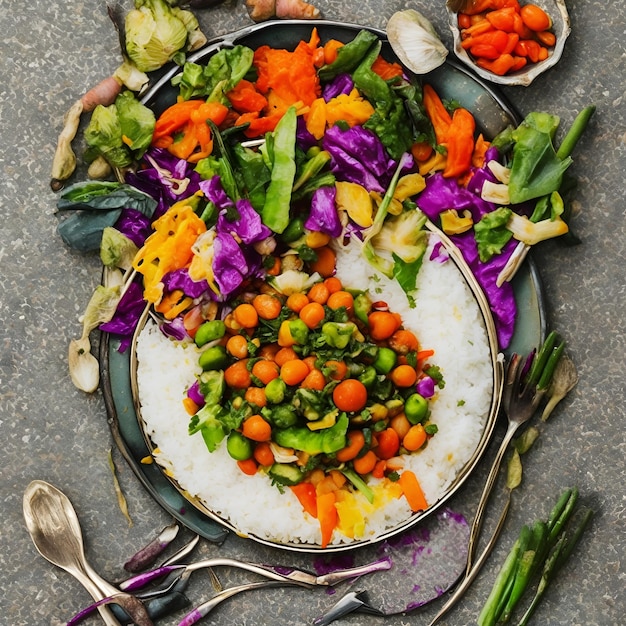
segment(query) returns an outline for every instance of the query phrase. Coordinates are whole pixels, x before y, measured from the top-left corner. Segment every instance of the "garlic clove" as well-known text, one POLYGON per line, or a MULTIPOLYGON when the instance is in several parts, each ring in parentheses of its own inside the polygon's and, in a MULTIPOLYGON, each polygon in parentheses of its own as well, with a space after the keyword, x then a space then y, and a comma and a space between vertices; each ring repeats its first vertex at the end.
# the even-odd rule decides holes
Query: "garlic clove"
POLYGON ((80 339, 75 339, 70 342, 69 351, 69 370, 71 379, 74 385, 79 389, 88 393, 92 393, 97 389, 99 382, 99 365, 98 360, 90 353, 91 345, 88 337, 84 337, 80 339))
POLYGON ((387 22, 387 34, 389 42, 395 54, 406 67, 416 74, 425 74, 435 69, 444 63, 449 51, 440 39, 430 21, 417 11, 410 9, 394 13, 387 22))

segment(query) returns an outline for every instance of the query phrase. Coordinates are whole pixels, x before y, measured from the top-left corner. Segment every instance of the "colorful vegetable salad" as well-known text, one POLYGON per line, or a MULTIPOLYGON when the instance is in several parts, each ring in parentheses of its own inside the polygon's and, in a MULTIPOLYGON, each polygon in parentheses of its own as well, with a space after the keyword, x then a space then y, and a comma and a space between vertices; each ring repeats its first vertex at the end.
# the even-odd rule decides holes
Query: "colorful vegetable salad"
MULTIPOLYGON (((292 488, 306 508, 311 508, 311 487, 317 494, 317 514, 333 508, 319 499, 324 481, 347 482, 368 495, 365 475, 396 477, 415 511, 426 507, 416 477, 396 473, 392 459, 397 453, 418 450, 437 429, 428 422, 428 398, 443 381, 428 365, 429 354, 384 303, 372 303, 335 279, 333 242, 362 246, 364 262, 397 281, 414 307, 416 279, 427 247, 424 226, 428 218, 437 223, 458 246, 488 297, 502 349, 507 347, 513 334, 516 310, 511 284, 497 280, 517 243, 530 241, 528 224, 554 236, 568 231, 558 190, 571 159, 551 146, 559 119, 543 113, 530 114, 520 127, 504 131, 491 142, 477 132, 473 112, 442 100, 432 86, 406 74, 401 65, 383 58, 380 38, 364 29, 349 42, 321 41, 314 27, 310 39, 289 50, 238 45, 218 51, 203 65, 187 62, 171 83, 180 91, 176 102, 157 117, 137 116, 153 136, 137 167, 126 172, 125 183, 90 183, 67 189, 62 196, 63 209, 84 209, 61 223, 60 232, 68 243, 75 239, 87 250, 98 240, 111 242, 111 227, 137 248, 131 263, 136 278, 126 286, 115 311, 101 329, 129 339, 146 301, 161 318, 163 332, 179 340, 194 340, 202 348, 201 375, 184 401, 191 416, 190 433, 201 432, 210 451, 224 438, 231 455, 246 473, 263 466, 277 485, 292 488)), ((89 127, 91 141, 107 151, 97 127, 89 127)), ((329 540, 330 521, 321 519, 325 543, 329 540)))

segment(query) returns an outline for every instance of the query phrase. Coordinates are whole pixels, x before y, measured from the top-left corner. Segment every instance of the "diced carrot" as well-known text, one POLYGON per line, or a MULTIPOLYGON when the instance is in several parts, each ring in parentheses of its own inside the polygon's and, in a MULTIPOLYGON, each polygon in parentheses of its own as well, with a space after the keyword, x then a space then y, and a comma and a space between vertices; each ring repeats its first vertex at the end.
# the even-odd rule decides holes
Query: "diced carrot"
POLYGON ((427 142, 419 142, 413 144, 411 148, 411 152, 416 161, 425 161, 432 155, 433 149, 431 145, 427 142))
POLYGON ((427 509, 428 505, 420 484, 414 472, 410 470, 405 470, 400 474, 399 483, 405 497, 412 511, 415 512, 427 509))
POLYGON ((196 402, 189 397, 185 397, 183 400, 183 406, 185 410, 188 415, 195 415, 199 408, 196 402))
POLYGON ((492 61, 487 59, 477 59, 476 63, 481 67, 497 75, 504 75, 512 69, 516 62, 513 56, 509 54, 504 54, 492 61))
POLYGON ((256 474, 258 468, 257 463, 253 457, 249 458, 249 459, 241 461, 236 461, 239 468, 244 474, 252 476, 252 475, 256 474))
POLYGON ((336 59, 338 50, 345 44, 340 41, 335 39, 331 39, 323 46, 324 52, 324 60, 325 64, 329 64, 333 63, 336 59))

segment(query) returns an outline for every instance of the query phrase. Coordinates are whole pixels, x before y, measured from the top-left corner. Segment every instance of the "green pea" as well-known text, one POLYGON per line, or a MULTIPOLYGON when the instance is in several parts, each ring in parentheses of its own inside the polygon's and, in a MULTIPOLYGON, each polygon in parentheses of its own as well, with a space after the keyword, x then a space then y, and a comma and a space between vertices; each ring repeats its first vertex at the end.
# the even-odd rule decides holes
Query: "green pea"
POLYGON ((284 400, 285 394, 287 387, 283 380, 279 378, 275 378, 268 383, 265 388, 265 394, 267 402, 271 404, 280 404, 284 400))
POLYGON ((252 457, 253 453, 253 443, 239 432, 234 430, 233 429, 228 436, 226 443, 228 452, 231 457, 237 461, 244 461, 252 457))
POLYGON ((366 388, 370 388, 375 382, 377 377, 376 369, 372 366, 367 366, 364 370, 359 376, 358 379, 364 384, 366 388))
POLYGON ((269 417, 270 422, 275 426, 282 429, 284 428, 288 428, 295 425, 298 419, 297 415, 292 405, 282 404, 273 408, 269 417))
POLYGON ((397 353, 390 348, 382 347, 378 351, 373 366, 379 374, 388 374, 393 369, 397 361, 397 353))
POLYGON ((428 402, 423 396, 415 392, 414 394, 410 395, 405 402, 404 408, 404 412, 408 420, 412 424, 420 423, 428 416, 428 402))
POLYGON ((198 328, 194 339, 197 346, 200 347, 211 341, 222 338, 225 334, 226 330, 226 326, 222 320, 214 320, 210 321, 206 321, 198 328))
POLYGON ((204 371, 221 369, 225 368, 228 362, 228 355, 224 347, 220 345, 216 345, 204 350, 199 357, 199 365, 204 371))

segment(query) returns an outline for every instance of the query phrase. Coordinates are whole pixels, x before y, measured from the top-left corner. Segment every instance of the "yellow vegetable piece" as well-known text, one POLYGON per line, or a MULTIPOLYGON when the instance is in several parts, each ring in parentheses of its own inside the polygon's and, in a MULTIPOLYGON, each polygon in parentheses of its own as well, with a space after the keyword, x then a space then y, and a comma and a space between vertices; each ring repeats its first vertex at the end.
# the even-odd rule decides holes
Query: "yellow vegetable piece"
POLYGON ((133 267, 144 276, 144 298, 150 302, 154 303, 159 301, 163 292, 162 278, 167 273, 187 266, 193 257, 192 247, 199 236, 206 231, 206 226, 203 220, 198 217, 191 207, 181 202, 174 205, 162 216, 153 223, 154 231, 148 238, 133 260, 133 267))
POLYGON ((338 209, 346 211, 351 220, 361 227, 366 228, 372 225, 373 221, 373 209, 372 200, 367 190, 357 183, 339 181, 335 183, 336 191, 336 197, 335 201, 338 209))
POLYGON ((338 411, 333 411, 325 415, 322 419, 315 421, 311 421, 307 423, 307 427, 312 431, 328 428, 336 424, 337 417, 338 411))
POLYGON ((399 180, 394 193, 394 198, 402 202, 407 199, 420 193, 425 187, 425 179, 421 174, 413 173, 401 177, 399 180))
POLYGON ((345 490, 339 490, 336 495, 337 499, 335 506, 339 519, 337 529, 349 538, 353 538, 363 536, 365 529, 365 519, 356 497, 351 493, 345 490))
POLYGON ((441 226, 444 233, 451 235, 460 234, 467 231, 473 227, 473 222, 470 210, 465 210, 462 217, 458 213, 456 209, 450 209, 440 214, 441 226))
POLYGON ((305 244, 310 248, 314 249, 319 248, 328 244, 331 238, 328 234, 318 231, 311 231, 306 234, 305 239, 305 244))
MULTIPOLYGON (((403 210, 403 205, 399 200, 394 197, 392 197, 387 210, 388 214, 395 216, 397 216, 401 214, 403 210)), ((383 200, 383 197, 380 193, 372 191, 370 195, 374 202, 377 208, 379 207, 383 200)))
POLYGON ((435 151, 431 157, 427 160, 419 164, 418 170, 420 175, 425 176, 430 173, 437 171, 441 171, 445 169, 447 161, 447 155, 439 153, 435 151))
POLYGON ((326 119, 326 101, 322 98, 317 98, 311 105, 308 112, 304 116, 307 130, 318 140, 322 138, 325 132, 327 120, 326 119))
POLYGON ((361 97, 357 89, 353 89, 349 94, 342 94, 330 100, 326 105, 326 120, 329 127, 334 125, 337 121, 342 121, 351 127, 357 125, 365 123, 374 113, 374 108, 369 102, 361 97))

